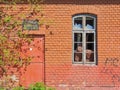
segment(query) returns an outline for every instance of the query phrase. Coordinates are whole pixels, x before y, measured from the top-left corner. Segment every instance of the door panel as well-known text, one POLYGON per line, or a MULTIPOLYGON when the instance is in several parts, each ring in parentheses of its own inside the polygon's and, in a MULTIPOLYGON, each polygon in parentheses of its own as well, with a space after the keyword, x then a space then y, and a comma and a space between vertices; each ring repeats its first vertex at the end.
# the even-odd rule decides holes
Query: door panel
POLYGON ((44 82, 44 37, 42 36, 32 36, 32 40, 33 39, 31 43, 30 44, 26 43, 23 44, 22 48, 22 52, 25 52, 23 53, 22 53, 22 57, 26 56, 31 57, 32 57, 32 59, 30 63, 26 68, 24 66, 21 70, 20 83, 20 84, 24 86, 27 86, 31 84, 31 83, 38 82, 44 82))

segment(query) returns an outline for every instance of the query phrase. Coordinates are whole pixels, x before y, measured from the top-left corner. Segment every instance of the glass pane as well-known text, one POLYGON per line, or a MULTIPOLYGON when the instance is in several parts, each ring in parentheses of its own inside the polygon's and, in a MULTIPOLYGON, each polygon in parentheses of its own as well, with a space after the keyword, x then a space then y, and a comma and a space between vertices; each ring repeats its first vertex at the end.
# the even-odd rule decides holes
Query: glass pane
POLYGON ((94 33, 87 33, 86 36, 86 42, 94 42, 94 33))
POLYGON ((81 62, 82 60, 82 53, 79 53, 75 52, 74 55, 74 62, 81 62))
POLYGON ((86 50, 89 50, 94 51, 94 43, 86 43, 86 50))
POLYGON ((94 62, 94 43, 86 43, 86 61, 89 62, 94 62))
POLYGON ((74 27, 72 28, 77 29, 81 29, 82 27, 82 17, 78 17, 74 19, 74 27))
POLYGON ((86 56, 86 62, 94 62, 94 53, 90 52, 92 51, 87 51, 86 56))
POLYGON ((74 33, 74 42, 82 42, 82 33, 74 33))
POLYGON ((77 52, 82 52, 82 43, 74 43, 74 51, 77 52))
POLYGON ((86 17, 86 28, 89 29, 94 29, 94 19, 90 17, 86 17))
POLYGON ((82 60, 82 49, 83 51, 82 47, 82 43, 75 43, 74 46, 74 61, 77 62, 81 62, 82 60))

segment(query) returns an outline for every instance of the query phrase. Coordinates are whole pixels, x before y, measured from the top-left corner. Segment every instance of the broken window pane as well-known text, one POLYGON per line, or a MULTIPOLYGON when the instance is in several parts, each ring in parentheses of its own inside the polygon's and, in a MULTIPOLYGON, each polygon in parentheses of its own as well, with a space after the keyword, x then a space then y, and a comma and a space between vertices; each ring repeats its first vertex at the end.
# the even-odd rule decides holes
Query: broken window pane
POLYGON ((90 17, 86 17, 86 28, 89 29, 94 29, 94 19, 90 17))
POLYGON ((82 25, 82 17, 78 17, 74 19, 74 27, 72 28, 77 29, 82 29, 83 28, 82 25))

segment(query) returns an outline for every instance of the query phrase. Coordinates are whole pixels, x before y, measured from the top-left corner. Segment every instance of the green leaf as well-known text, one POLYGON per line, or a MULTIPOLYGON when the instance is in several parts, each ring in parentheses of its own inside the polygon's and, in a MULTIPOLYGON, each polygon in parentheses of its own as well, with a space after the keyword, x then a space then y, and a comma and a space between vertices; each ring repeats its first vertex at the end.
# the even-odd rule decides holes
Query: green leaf
POLYGON ((0 90, 5 90, 5 88, 1 87, 0 86, 0 90))
POLYGON ((5 57, 9 57, 10 53, 11 52, 7 49, 3 49, 3 52, 5 57))
POLYGON ((5 16, 4 21, 5 22, 10 22, 12 18, 11 16, 5 16))
POLYGON ((11 90, 25 90, 24 87, 23 87, 17 86, 19 87, 15 87, 11 90))

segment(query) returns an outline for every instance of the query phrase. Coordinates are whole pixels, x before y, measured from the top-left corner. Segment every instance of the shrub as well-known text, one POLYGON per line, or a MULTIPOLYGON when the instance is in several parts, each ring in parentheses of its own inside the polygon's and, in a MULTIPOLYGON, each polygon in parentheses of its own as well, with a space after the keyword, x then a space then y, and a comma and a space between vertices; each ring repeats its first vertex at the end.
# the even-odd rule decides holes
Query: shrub
POLYGON ((55 90, 55 89, 51 87, 47 87, 47 86, 43 84, 45 83, 38 82, 34 84, 31 84, 28 89, 29 90, 55 90))
POLYGON ((2 87, 0 87, 0 90, 6 90, 2 87))
POLYGON ((15 87, 11 90, 25 90, 25 88, 20 86, 16 86, 18 87, 15 87))
MULTIPOLYGON (((28 89, 23 88, 25 87, 19 86, 15 87, 11 89, 8 90, 56 90, 54 89, 56 88, 48 87, 43 83, 41 82, 36 82, 38 83, 31 84, 28 88, 28 89)), ((7 88, 0 87, 0 90, 7 90, 9 89, 5 89, 7 88)))
POLYGON ((44 84, 42 83, 38 83, 38 82, 34 84, 31 84, 28 89, 29 90, 45 90, 46 88, 44 84))

